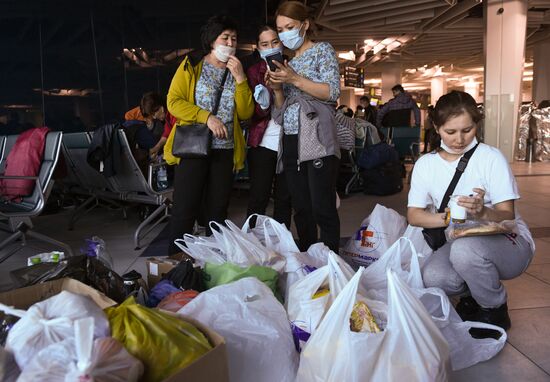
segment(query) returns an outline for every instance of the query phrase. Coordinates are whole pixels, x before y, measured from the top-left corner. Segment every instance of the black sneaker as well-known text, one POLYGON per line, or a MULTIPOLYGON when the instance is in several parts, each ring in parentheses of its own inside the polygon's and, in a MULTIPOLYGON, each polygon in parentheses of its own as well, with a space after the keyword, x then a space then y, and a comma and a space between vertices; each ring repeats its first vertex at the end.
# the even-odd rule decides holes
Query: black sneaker
MULTIPOLYGON (((479 308, 477 315, 472 317, 471 321, 475 321, 482 322, 498 326, 506 330, 510 329, 511 325, 511 321, 508 312, 507 304, 506 303, 496 308, 479 308)), ((495 330, 487 329, 472 328, 469 331, 473 338, 491 338, 498 339, 501 334, 495 330)))
POLYGON ((481 308, 480 306, 472 296, 466 296, 461 298, 455 309, 463 321, 476 321, 475 318, 481 308))

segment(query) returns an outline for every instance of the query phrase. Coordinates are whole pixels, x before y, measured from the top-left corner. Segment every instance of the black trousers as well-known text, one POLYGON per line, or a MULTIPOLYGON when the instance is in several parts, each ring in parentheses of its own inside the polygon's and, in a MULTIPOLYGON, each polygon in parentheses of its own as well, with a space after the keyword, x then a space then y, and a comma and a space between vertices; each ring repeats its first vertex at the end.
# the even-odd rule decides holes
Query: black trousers
POLYGON ((284 174, 276 174, 277 156, 277 152, 266 148, 259 146, 248 150, 247 158, 250 178, 250 194, 247 215, 258 214, 265 215, 269 199, 273 190, 274 205, 273 218, 279 222, 284 224, 290 229, 292 208, 291 207, 291 200, 284 174))
POLYGON ((234 178, 233 169, 233 149, 213 149, 208 158, 192 159, 181 159, 175 170, 173 205, 171 219, 171 229, 169 254, 177 253, 181 250, 173 243, 175 239, 182 238, 185 233, 192 233, 195 222, 201 218, 205 219, 206 223, 213 221, 223 223, 226 218, 234 178))
POLYGON ((297 165, 298 156, 297 135, 285 135, 283 139, 283 152, 284 172, 288 183, 294 210, 294 218, 298 233, 300 250, 304 251, 318 241, 317 226, 320 230, 320 240, 332 250, 338 254, 340 237, 340 223, 336 203, 336 181, 338 172, 339 160, 336 156, 329 156, 315 160, 303 162, 297 165))

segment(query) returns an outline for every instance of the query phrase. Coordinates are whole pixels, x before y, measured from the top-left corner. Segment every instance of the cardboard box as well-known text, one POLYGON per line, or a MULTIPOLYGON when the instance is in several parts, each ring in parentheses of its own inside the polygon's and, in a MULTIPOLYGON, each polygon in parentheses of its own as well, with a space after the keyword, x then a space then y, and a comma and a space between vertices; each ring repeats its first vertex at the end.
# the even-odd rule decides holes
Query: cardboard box
MULTIPOLYGON (((196 360, 185 368, 179 371, 163 381, 164 382, 192 381, 229 382, 229 375, 226 346, 224 338, 217 333, 192 318, 181 316, 165 311, 165 313, 173 314, 175 319, 183 319, 193 324, 205 334, 213 347, 211 351, 196 360)), ((76 280, 68 278, 64 278, 2 293, 0 293, 0 302, 9 306, 13 306, 18 309, 27 309, 35 303, 41 301, 57 294, 64 290, 88 296, 103 309, 117 304, 116 302, 110 299, 98 291, 76 280)))
MULTIPOLYGON (((217 333, 190 317, 178 315, 178 317, 193 324, 205 334, 213 347, 213 349, 201 357, 196 360, 185 368, 165 379, 163 382, 174 382, 187 381, 192 382, 196 381, 221 382, 229 382, 229 372, 226 345, 224 338, 217 333)), ((172 312, 163 311, 164 313, 173 314, 172 312)))
POLYGON ((83 295, 88 296, 99 306, 103 309, 117 304, 116 302, 95 289, 76 280, 68 278, 63 278, 51 281, 2 293, 0 293, 0 302, 6 305, 25 310, 35 303, 44 300, 57 294, 64 290, 83 295))
POLYGON ((148 288, 151 289, 159 282, 161 281, 162 277, 179 264, 179 262, 188 257, 183 251, 179 253, 168 257, 152 257, 146 259, 147 273, 147 280, 148 288))

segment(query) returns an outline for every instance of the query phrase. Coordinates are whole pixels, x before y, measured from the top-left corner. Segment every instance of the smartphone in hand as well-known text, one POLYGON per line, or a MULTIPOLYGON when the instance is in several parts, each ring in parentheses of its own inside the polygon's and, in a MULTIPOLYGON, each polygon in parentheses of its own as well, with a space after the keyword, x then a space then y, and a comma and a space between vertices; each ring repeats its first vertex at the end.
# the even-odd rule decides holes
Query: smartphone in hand
POLYGON ((265 59, 271 71, 274 71, 279 68, 276 65, 273 61, 276 61, 282 64, 284 63, 284 59, 283 58, 282 53, 278 52, 276 53, 268 56, 267 55, 265 59))

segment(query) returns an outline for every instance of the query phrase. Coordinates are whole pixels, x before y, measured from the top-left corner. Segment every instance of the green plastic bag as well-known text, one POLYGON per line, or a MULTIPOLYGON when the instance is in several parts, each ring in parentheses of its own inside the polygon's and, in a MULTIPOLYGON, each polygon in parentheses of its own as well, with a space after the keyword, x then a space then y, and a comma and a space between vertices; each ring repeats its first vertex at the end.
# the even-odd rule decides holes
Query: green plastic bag
POLYGON ((190 364, 195 360, 210 351, 212 347, 205 335, 193 325, 175 316, 136 304, 134 297, 130 297, 118 306, 105 309, 111 328, 112 336, 123 344, 128 352, 143 362, 145 366, 145 372, 142 380, 150 382, 161 381, 190 364))
POLYGON ((206 263, 204 269, 204 278, 207 289, 226 284, 239 280, 246 277, 255 277, 265 283, 277 296, 277 290, 278 272, 271 268, 255 265, 243 268, 231 263, 226 263, 219 265, 210 263, 206 263))

